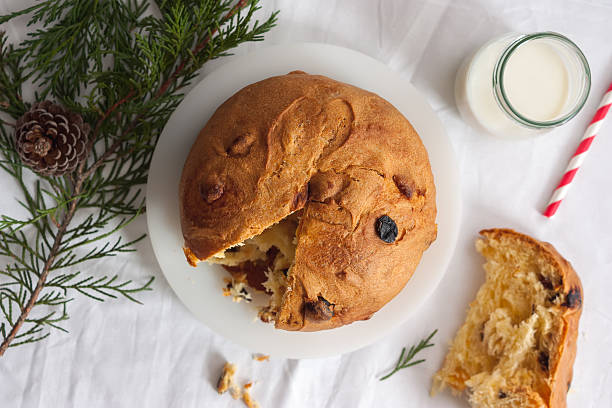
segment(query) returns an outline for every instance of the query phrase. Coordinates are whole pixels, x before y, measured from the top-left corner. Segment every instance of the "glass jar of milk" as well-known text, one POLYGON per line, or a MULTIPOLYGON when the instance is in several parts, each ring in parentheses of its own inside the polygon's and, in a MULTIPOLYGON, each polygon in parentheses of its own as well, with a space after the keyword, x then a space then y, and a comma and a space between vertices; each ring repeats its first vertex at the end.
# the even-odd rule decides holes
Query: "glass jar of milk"
POLYGON ((495 38, 484 45, 464 61, 458 73, 455 88, 456 101, 460 112, 466 121, 490 134, 510 138, 518 138, 537 135, 567 122, 577 114, 585 103, 590 90, 590 71, 587 60, 579 48, 565 36, 551 32, 529 34, 508 34, 495 38))

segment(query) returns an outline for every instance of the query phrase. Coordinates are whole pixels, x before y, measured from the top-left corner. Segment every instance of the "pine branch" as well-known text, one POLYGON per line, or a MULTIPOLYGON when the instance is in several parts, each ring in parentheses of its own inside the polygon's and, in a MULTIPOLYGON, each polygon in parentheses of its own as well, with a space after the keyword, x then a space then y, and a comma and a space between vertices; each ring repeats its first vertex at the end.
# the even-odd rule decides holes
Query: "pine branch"
POLYGON ((152 277, 140 285, 117 275, 102 276, 85 275, 73 269, 81 264, 134 250, 134 244, 145 236, 125 242, 119 234, 122 229, 145 211, 143 189, 155 144, 168 118, 183 98, 181 90, 188 86, 206 62, 227 54, 229 50, 246 41, 258 41, 275 25, 277 12, 261 23, 253 20, 260 0, 178 0, 157 2, 159 15, 145 15, 150 5, 146 0, 55 0, 41 2, 27 9, 0 17, 0 24, 22 15, 30 15, 30 24, 42 24, 43 28, 33 31, 18 47, 10 44, 0 31, 0 113, 7 117, 0 119, 0 169, 15 180, 23 194, 19 202, 30 216, 24 220, 0 214, 0 256, 8 261, 0 270, 0 357, 9 347, 39 341, 50 335, 50 329, 64 330, 61 325, 68 317, 68 305, 76 293, 99 301, 120 296, 140 304, 135 295, 151 289, 152 277), (22 99, 25 82, 34 83, 36 100, 53 99, 81 116, 93 129, 87 146, 88 158, 71 174, 60 177, 39 177, 31 184, 31 170, 21 162, 14 145, 14 122, 29 109, 30 103, 22 99))
MULTIPOLYGON (((42 271, 39 276, 38 281, 27 302, 22 308, 20 315, 14 324, 12 324, 12 329, 0 345, 0 356, 4 355, 11 342, 14 340, 21 327, 26 320, 37 300, 44 286, 54 260, 60 248, 62 239, 65 232, 72 219, 77 208, 77 200, 73 200, 66 215, 55 236, 52 246, 46 259, 42 271)), ((81 192, 82 180, 79 181, 75 187, 73 196, 78 196, 81 192)), ((41 325, 46 319, 39 321, 34 321, 37 325, 41 325)))
POLYGON ((28 14, 44 6, 44 4, 39 4, 30 7, 10 14, 5 16, 0 16, 0 24, 6 23, 7 22, 16 17, 23 15, 28 14))
MULTIPOLYGON (((157 92, 155 96, 160 96, 166 92, 171 84, 175 82, 177 78, 191 60, 207 46, 210 41, 210 38, 216 34, 219 28, 218 25, 205 37, 203 41, 199 42, 196 46, 190 53, 190 59, 185 58, 170 76, 162 85, 157 92)), ((239 0, 237 4, 227 13, 220 23, 221 25, 228 21, 231 18, 241 9, 247 4, 247 0, 239 0)), ((182 15, 182 9, 178 9, 180 10, 177 15, 182 15)))

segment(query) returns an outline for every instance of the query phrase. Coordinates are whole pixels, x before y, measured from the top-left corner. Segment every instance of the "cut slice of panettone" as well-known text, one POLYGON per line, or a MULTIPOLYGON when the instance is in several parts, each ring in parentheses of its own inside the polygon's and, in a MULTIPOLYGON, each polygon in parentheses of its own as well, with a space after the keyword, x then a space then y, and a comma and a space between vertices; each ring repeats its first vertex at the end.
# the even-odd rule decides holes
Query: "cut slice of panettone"
POLYGON ((456 335, 441 370, 434 376, 432 394, 448 386, 457 393, 466 392, 472 407, 505 408, 566 407, 566 395, 571 382, 582 299, 582 289, 580 281, 572 266, 550 245, 508 229, 490 229, 481 232, 482 238, 477 241, 476 247, 485 258, 486 281, 471 304, 465 322, 456 335))

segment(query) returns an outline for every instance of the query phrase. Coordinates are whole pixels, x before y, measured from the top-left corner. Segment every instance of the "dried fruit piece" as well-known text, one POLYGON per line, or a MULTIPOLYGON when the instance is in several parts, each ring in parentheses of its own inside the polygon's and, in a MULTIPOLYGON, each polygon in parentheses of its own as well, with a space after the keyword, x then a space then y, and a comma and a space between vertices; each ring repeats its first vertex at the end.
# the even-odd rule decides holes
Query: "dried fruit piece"
POLYGON ((236 266, 231 266, 223 265, 224 268, 234 277, 242 275, 246 275, 247 285, 255 289, 262 291, 267 291, 263 284, 267 279, 266 272, 273 267, 275 260, 280 251, 276 247, 272 246, 266 253, 265 259, 259 259, 255 261, 246 261, 236 266))
POLYGON ((375 228, 378 235, 381 240, 388 243, 392 243, 396 240, 398 233, 398 228, 395 222, 387 215, 383 215, 376 220, 375 228))
POLYGON ((541 351, 538 356, 538 361, 543 371, 548 372, 549 368, 549 354, 545 351, 541 351))
POLYGON ((334 313, 332 309, 335 305, 331 303, 321 296, 318 296, 318 300, 314 301, 307 302, 305 306, 307 315, 311 318, 315 320, 322 320, 324 321, 329 320, 333 317, 334 313))
POLYGON ((215 201, 219 199, 223 195, 224 189, 223 184, 219 183, 215 183, 211 185, 207 184, 203 184, 201 189, 201 193, 203 198, 208 204, 212 204, 215 201))
POLYGON ((545 289, 551 290, 554 288, 553 285, 552 281, 547 277, 541 274, 539 274, 538 277, 538 279, 545 289))
POLYGON ((563 304, 563 306, 573 309, 581 306, 582 302, 581 296, 580 289, 576 287, 570 289, 566 296, 565 301, 563 304))
POLYGON ((246 156, 249 152, 257 137, 252 133, 248 132, 236 138, 233 143, 227 151, 230 156, 237 157, 241 157, 246 156))
POLYGON ((393 178, 392 178, 398 189, 406 198, 411 199, 413 194, 413 187, 412 187, 410 182, 404 177, 398 175, 394 175, 393 178))

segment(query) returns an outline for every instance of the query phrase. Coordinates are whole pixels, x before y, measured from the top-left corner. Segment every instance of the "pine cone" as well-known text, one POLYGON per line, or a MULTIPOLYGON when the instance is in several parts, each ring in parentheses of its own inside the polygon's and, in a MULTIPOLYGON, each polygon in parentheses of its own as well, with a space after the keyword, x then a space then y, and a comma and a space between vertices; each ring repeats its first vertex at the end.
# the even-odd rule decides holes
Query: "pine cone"
POLYGON ((60 106, 49 101, 44 101, 35 105, 17 121, 15 138, 17 152, 24 163, 40 174, 47 176, 59 176, 74 171, 77 167, 86 157, 86 147, 90 128, 88 124, 84 123, 82 117, 78 114, 67 111, 60 106))

